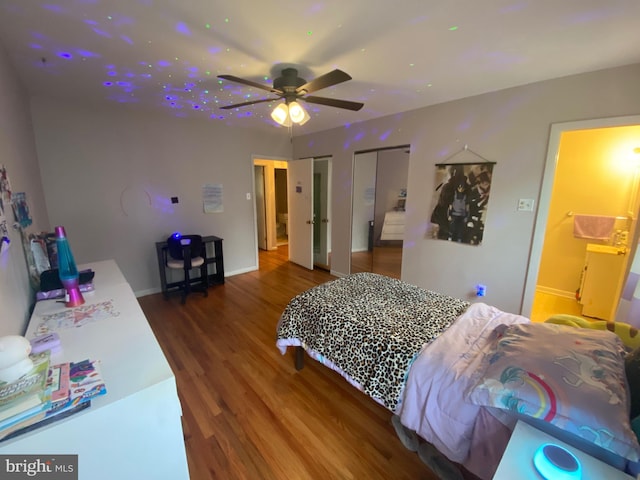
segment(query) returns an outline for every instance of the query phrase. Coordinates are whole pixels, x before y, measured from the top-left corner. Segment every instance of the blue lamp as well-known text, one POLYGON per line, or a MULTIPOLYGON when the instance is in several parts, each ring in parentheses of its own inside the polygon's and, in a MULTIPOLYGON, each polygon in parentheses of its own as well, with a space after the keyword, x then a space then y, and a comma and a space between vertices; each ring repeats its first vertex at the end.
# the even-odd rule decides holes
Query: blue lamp
POLYGON ((570 452, 566 449, 558 445, 547 443, 538 448, 534 455, 533 462, 536 469, 545 480, 580 480, 582 476, 582 469, 579 460, 570 452))
POLYGON ((57 249, 59 277, 66 291, 65 296, 65 306, 70 307, 74 307, 86 303, 79 289, 79 274, 67 237, 64 226, 55 226, 55 236, 57 249))

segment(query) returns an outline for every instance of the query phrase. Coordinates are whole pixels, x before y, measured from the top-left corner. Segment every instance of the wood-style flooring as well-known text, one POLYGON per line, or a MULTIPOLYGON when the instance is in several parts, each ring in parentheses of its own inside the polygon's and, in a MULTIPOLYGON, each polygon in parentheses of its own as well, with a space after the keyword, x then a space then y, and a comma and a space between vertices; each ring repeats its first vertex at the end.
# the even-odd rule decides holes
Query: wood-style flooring
POLYGON ((260 270, 227 278, 225 284, 210 288, 208 298, 199 293, 190 294, 185 305, 181 305, 178 294, 165 301, 160 293, 138 298, 143 310, 175 374, 183 412, 183 426, 190 476, 194 480, 223 479, 389 479, 434 480, 438 479, 416 454, 405 449, 398 439, 391 424, 390 412, 351 386, 339 375, 307 357, 302 371, 295 371, 292 348, 283 357, 274 345, 277 322, 288 301, 297 294, 315 285, 336 278, 322 270, 309 271, 287 261, 287 246, 282 246, 275 252, 260 252, 260 270))
POLYGON ((393 246, 375 246, 372 251, 354 252, 351 255, 351 273, 366 272, 376 272, 394 278, 401 279, 402 250, 402 246, 391 245, 393 246))

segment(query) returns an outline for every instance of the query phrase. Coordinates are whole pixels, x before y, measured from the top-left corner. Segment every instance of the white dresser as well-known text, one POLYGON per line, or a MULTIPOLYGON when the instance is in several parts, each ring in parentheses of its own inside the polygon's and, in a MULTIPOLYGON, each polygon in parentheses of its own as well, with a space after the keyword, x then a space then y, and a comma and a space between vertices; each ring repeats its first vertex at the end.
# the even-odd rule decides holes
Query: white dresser
POLYGON ((405 220, 405 211, 390 211, 385 213, 384 221, 381 233, 380 240, 404 240, 405 220))
MULTIPOLYGON (((94 480, 132 479, 180 480, 189 478, 181 420, 181 409, 174 375, 130 287, 113 260, 81 265, 79 269, 92 268, 95 272, 95 292, 83 294, 86 302, 82 307, 95 306, 97 314, 89 321, 76 328, 53 328, 61 338, 62 351, 52 356, 52 363, 90 359, 99 360, 108 394, 93 399, 91 407, 70 417, 12 439, 0 443, 0 454, 77 454, 79 479, 94 480)), ((50 319, 68 309, 54 299, 37 303, 26 333, 28 339, 33 338, 45 319, 48 326, 56 325, 50 319)))

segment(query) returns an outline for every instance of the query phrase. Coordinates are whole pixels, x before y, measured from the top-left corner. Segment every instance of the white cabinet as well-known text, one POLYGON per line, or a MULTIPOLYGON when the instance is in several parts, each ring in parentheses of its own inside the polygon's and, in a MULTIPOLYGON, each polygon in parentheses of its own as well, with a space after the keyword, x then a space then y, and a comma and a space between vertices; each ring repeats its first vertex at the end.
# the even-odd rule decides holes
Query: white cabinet
POLYGON ((403 240, 405 227, 405 211, 390 211, 386 213, 381 233, 380 240, 403 240))
POLYGON ((587 244, 585 263, 580 291, 580 302, 582 306, 582 315, 605 320, 614 320, 618 301, 626 258, 626 249, 611 246, 595 244, 587 244))
MULTIPOLYGON (((54 329, 61 338, 62 351, 51 356, 52 363, 90 359, 99 360, 108 394, 92 399, 91 407, 68 418, 1 443, 0 454, 78 454, 79 480, 148 479, 187 480, 189 476, 181 420, 181 409, 174 375, 146 319, 132 290, 113 260, 79 266, 95 270, 95 292, 83 294, 86 302, 83 306, 103 310, 103 314, 96 314, 91 321, 85 322, 76 314, 82 325, 78 327, 54 329), (105 305, 109 305, 108 314, 104 313, 105 305)), ((48 300, 37 303, 26 333, 28 339, 33 338, 39 326, 56 324, 49 320, 73 310, 54 300, 48 300)), ((83 309, 84 314, 91 315, 90 309, 83 309)))

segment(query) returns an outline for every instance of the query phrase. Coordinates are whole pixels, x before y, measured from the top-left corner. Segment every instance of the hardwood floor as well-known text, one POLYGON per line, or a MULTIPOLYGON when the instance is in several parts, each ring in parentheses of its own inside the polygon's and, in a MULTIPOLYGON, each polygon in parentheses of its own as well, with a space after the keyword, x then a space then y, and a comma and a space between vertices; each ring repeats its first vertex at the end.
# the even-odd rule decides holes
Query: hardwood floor
POLYGON ((165 301, 161 294, 140 297, 139 301, 175 373, 183 412, 183 425, 190 475, 193 480, 224 479, 438 479, 415 454, 405 449, 398 439, 391 424, 390 412, 351 386, 339 375, 306 356, 304 370, 295 371, 292 348, 283 357, 275 346, 275 331, 280 314, 293 296, 317 284, 335 278, 323 270, 309 271, 287 261, 287 246, 281 246, 276 253, 260 252, 260 270, 227 278, 225 284, 210 288, 208 299, 197 292, 189 296, 184 306, 177 295, 165 301))
POLYGON ((393 246, 375 246, 372 251, 354 252, 351 255, 351 272, 354 273, 371 271, 399 279, 401 278, 402 250, 402 246, 393 246))

